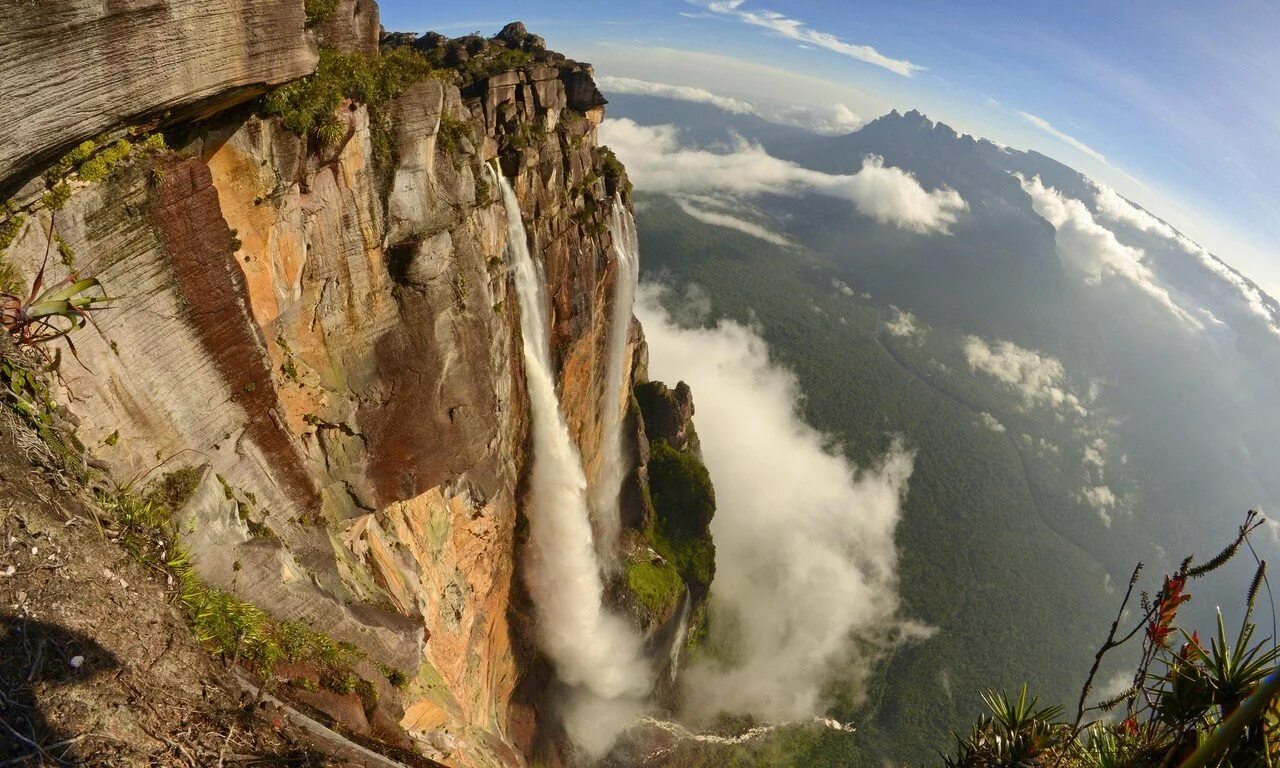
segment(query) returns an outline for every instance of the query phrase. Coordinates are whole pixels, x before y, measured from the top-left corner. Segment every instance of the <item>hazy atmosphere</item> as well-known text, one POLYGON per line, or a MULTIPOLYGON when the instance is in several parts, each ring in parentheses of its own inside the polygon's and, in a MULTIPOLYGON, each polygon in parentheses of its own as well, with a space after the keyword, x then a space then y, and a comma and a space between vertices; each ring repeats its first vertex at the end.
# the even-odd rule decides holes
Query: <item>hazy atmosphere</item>
POLYGON ((1264 768, 1280 760, 1280 651, 1269 565, 1280 553, 1280 192, 1280 11, 1274 5, 714 0, 416 2, 412 0, 170 0, 158 5, 67 0, 55 9, 0 9, 0 262, 0 765, 331 766, 458 768, 1264 768))

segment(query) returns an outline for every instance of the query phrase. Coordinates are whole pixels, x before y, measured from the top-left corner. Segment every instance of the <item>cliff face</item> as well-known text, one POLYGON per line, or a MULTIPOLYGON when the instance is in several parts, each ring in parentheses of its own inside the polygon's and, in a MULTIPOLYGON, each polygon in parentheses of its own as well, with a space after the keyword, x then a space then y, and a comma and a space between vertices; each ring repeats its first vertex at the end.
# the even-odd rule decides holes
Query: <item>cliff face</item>
MULTIPOLYGON (((163 15, 206 12, 239 20, 197 51, 169 50, 188 74, 155 88, 126 55, 97 72, 74 70, 67 86, 118 106, 87 116, 54 108, 58 95, 29 85, 31 96, 7 103, 25 132, 5 143, 0 175, 47 166, 49 152, 83 136, 172 106, 204 104, 202 122, 183 121, 166 151, 136 150, 102 179, 71 179, 70 196, 56 212, 39 202, 45 182, 31 179, 12 200, 28 214, 4 257, 30 280, 50 248, 74 255, 49 268, 54 279, 73 269, 99 277, 117 300, 76 338, 77 360, 62 360, 59 397, 79 421, 79 437, 116 478, 141 482, 182 465, 201 468, 200 486, 176 518, 203 581, 241 596, 280 619, 298 619, 361 648, 375 664, 402 671, 410 682, 376 707, 398 733, 378 733, 373 711, 360 718, 321 698, 310 701, 350 730, 419 749, 457 765, 521 765, 538 713, 511 703, 530 655, 516 576, 518 496, 528 425, 519 343, 518 307, 504 263, 505 217, 485 164, 496 160, 514 183, 535 249, 545 261, 564 410, 591 475, 598 463, 605 360, 601 359, 615 267, 605 223, 622 181, 595 142, 602 111, 587 67, 544 57, 459 84, 448 76, 422 78, 380 108, 385 122, 354 101, 340 107, 344 136, 329 145, 287 131, 281 119, 223 108, 263 85, 299 76, 314 64, 297 1, 276 3, 166 4, 137 9, 123 55, 155 48, 128 45, 154 21, 167 36, 187 27, 163 15)), ((54 63, 93 41, 49 42, 47 30, 32 43, 9 40, 0 57, 54 63)), ((367 48, 370 2, 340 3, 347 26, 321 30, 327 39, 367 48)), ((92 34, 108 36, 119 15, 109 11, 92 34)))
POLYGON ((0 101, 0 123, 6 126, 6 137, 0 144, 0 196, 8 196, 25 175, 36 172, 81 141, 126 124, 142 120, 171 121, 211 114, 310 72, 316 64, 316 47, 306 32, 304 7, 296 0, 59 0, 50 2, 14 0, 0 10, 0 71, 5 73, 5 98, 0 101))

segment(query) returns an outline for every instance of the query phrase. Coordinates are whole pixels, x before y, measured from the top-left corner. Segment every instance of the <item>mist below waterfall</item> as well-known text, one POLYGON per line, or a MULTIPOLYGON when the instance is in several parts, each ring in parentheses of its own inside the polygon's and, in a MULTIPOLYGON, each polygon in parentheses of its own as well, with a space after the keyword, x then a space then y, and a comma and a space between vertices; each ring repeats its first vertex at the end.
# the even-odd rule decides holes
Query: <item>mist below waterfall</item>
POLYGON ((820 715, 825 709, 824 693, 836 681, 856 696, 873 664, 897 642, 929 631, 898 619, 896 528, 914 456, 896 440, 874 466, 856 468, 830 439, 803 421, 799 407, 803 398, 794 375, 770 359, 767 346, 756 329, 725 320, 711 327, 678 323, 690 312, 664 308, 661 287, 640 285, 636 310, 650 344, 650 371, 657 379, 684 380, 692 386, 703 455, 716 489, 717 510, 711 527, 716 546, 716 576, 711 590, 709 642, 731 649, 725 664, 709 653, 696 658, 682 674, 687 714, 698 720, 724 712, 748 714, 775 723, 820 715))
POLYGON ((618 562, 616 548, 621 529, 620 492, 629 467, 624 446, 623 426, 629 394, 630 372, 627 354, 636 287, 639 275, 639 253, 638 238, 634 219, 616 193, 608 222, 616 264, 612 307, 606 352, 607 367, 604 388, 605 400, 602 407, 601 463, 595 483, 591 486, 589 499, 596 526, 596 539, 598 552, 607 572, 616 570, 618 562))
POLYGON ((621 618, 609 613, 603 605, 603 584, 588 511, 587 485, 581 459, 560 408, 551 362, 546 281, 542 267, 531 256, 517 198, 507 178, 495 171, 507 219, 506 258, 514 277, 521 311, 522 352, 530 403, 532 448, 525 508, 529 529, 524 576, 536 610, 540 646, 554 664, 558 678, 571 689, 565 715, 569 735, 589 752, 606 750, 616 735, 639 710, 651 684, 651 670, 643 655, 640 638, 621 618))

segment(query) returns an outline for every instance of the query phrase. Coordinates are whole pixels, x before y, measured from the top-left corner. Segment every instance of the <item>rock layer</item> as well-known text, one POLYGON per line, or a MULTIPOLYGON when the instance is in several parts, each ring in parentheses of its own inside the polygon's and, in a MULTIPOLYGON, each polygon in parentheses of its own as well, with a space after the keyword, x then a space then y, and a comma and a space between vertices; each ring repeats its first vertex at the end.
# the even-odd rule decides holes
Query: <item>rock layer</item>
POLYGON ((293 0, 56 0, 12 0, 0 5, 0 72, 4 73, 3 97, 0 101, 0 124, 6 126, 4 142, 0 142, 0 197, 6 197, 28 177, 80 142, 116 127, 146 119, 170 121, 216 112, 313 70, 317 54, 305 30, 303 3, 293 0))

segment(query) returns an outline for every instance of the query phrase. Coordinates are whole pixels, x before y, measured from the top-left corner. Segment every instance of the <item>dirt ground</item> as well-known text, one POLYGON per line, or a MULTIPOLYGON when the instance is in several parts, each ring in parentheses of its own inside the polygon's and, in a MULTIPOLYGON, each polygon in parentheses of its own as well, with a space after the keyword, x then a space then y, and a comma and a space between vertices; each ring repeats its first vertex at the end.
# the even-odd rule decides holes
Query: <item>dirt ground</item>
POLYGON ((110 766, 306 766, 339 765, 320 756, 278 707, 242 692, 229 671, 200 648, 171 602, 166 574, 149 570, 108 539, 96 523, 90 491, 68 481, 46 447, 6 408, 0 408, 0 766, 71 765, 110 766))

